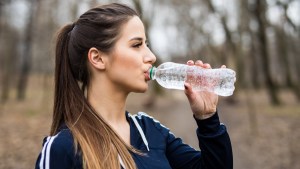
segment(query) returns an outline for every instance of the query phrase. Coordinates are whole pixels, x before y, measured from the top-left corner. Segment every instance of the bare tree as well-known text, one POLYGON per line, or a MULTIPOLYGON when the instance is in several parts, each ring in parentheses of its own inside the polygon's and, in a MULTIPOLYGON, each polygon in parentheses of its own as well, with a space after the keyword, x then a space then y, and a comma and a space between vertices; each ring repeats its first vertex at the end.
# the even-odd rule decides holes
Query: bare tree
MULTIPOLYGON (((9 94, 11 90, 10 91, 13 79, 14 80, 13 75, 15 71, 16 55, 18 43, 18 32, 12 28, 11 27, 8 27, 4 28, 6 31, 6 33, 1 36, 1 39, 6 41, 4 46, 6 47, 1 50, 0 50, 3 56, 2 61, 2 80, 1 78, 2 83, 2 87, 1 102, 5 103, 9 98, 9 94)), ((3 42, 0 43, 4 44, 3 42)))
POLYGON ((34 30, 34 26, 37 8, 41 7, 40 6, 40 0, 29 0, 30 6, 29 12, 29 16, 25 30, 25 37, 23 43, 24 46, 21 55, 21 61, 19 78, 17 86, 17 96, 18 100, 24 100, 30 71, 31 70, 32 60, 32 46, 34 30))
POLYGON ((258 29, 257 33, 259 50, 263 68, 263 73, 265 77, 266 81, 266 85, 272 104, 277 105, 281 104, 278 94, 278 89, 272 78, 272 76, 270 64, 270 57, 268 49, 268 41, 266 33, 267 26, 266 15, 265 17, 266 9, 266 1, 264 0, 255 0, 253 12, 254 17, 256 20, 258 25, 258 29))
POLYGON ((0 51, 1 55, 0 62, 1 64, 0 68, 1 72, 0 78, 2 83, 0 84, 1 88, 1 103, 5 103, 8 100, 12 82, 14 80, 13 76, 14 70, 15 72, 16 55, 18 47, 18 32, 11 26, 7 20, 8 17, 9 19, 9 13, 8 15, 7 11, 3 10, 4 6, 5 5, 10 3, 10 1, 1 1, 0 6, 0 51))
MULTIPOLYGON (((4 19, 3 15, 5 15, 3 11, 4 2, 1 1, 0 4, 0 52, 3 53, 4 53, 4 47, 3 49, 4 44, 3 39, 5 39, 1 36, 3 36, 4 23, 4 19)), ((4 80, 4 72, 3 74, 4 70, 3 68, 5 64, 4 63, 4 57, 2 57, 4 56, 0 57, 0 78, 3 82, 4 80)), ((0 87, 2 87, 1 94, 2 95, 1 98, 1 102, 3 102, 5 100, 6 96, 6 94, 3 94, 5 89, 3 86, 4 85, 0 83, 0 87)))
POLYGON ((211 0, 205 0, 205 2, 207 5, 209 9, 212 13, 217 13, 219 14, 223 29, 225 33, 225 44, 227 49, 230 49, 226 52, 230 54, 223 54, 223 56, 221 62, 227 64, 228 64, 228 59, 230 58, 236 57, 237 55, 237 48, 234 42, 233 41, 232 35, 228 27, 227 23, 227 19, 226 15, 218 13, 214 6, 211 0), (231 54, 231 57, 230 56, 231 54))
POLYGON ((227 6, 216 6, 215 1, 209 0, 196 1, 192 0, 183 1, 177 0, 170 1, 160 1, 161 5, 170 6, 175 13, 171 14, 168 19, 177 20, 174 26, 178 29, 186 44, 187 54, 195 58, 204 54, 214 56, 213 62, 226 64, 236 69, 238 78, 236 85, 237 88, 248 87, 253 87, 258 88, 264 86, 268 92, 272 104, 280 104, 281 102, 278 94, 281 87, 285 87, 288 83, 298 96, 299 90, 299 66, 292 66, 299 62, 299 48, 295 46, 300 42, 294 36, 298 34, 299 27, 287 13, 288 6, 295 0, 281 1, 276 4, 282 7, 284 12, 282 18, 285 18, 285 23, 279 26, 270 24, 266 16, 267 9, 269 4, 264 0, 246 1, 235 1, 240 4, 237 12, 239 17, 236 21, 237 25, 237 29, 230 29, 229 24, 230 15, 226 11, 227 6), (206 22, 217 22, 223 30, 225 38, 224 44, 219 45, 209 43, 213 37, 205 28, 206 22), (280 33, 281 38, 277 39, 270 35, 270 31, 277 29, 277 27, 281 29, 280 33), (275 73, 280 70, 274 67, 279 64, 286 70, 285 73, 275 73), (285 58, 278 58, 275 50, 281 50, 281 55, 285 58), (286 82, 280 84, 278 80, 284 78, 286 75, 286 82), (219 21, 209 19, 211 16, 219 21), (289 30, 285 30, 288 24, 289 30), (293 36, 289 31, 293 30, 293 36), (277 43, 278 47, 274 46, 277 43))
POLYGON ((292 20, 288 14, 288 8, 290 5, 294 0, 290 0, 285 2, 277 1, 276 0, 276 4, 283 9, 282 19, 281 23, 282 26, 273 25, 274 29, 275 27, 277 40, 276 41, 277 46, 276 48, 278 52, 279 58, 283 66, 286 78, 286 82, 288 87, 292 89, 299 100, 300 100, 300 93, 299 78, 293 78, 293 73, 295 77, 299 77, 300 75, 300 70, 299 66, 298 66, 300 62, 299 55, 297 51, 297 45, 294 44, 299 44, 299 38, 296 36, 300 37, 300 27, 295 24, 292 20), (293 30, 293 33, 288 33, 288 32, 284 30, 284 26, 287 27, 287 26, 293 30), (297 43, 297 39, 298 39, 298 43, 297 43))

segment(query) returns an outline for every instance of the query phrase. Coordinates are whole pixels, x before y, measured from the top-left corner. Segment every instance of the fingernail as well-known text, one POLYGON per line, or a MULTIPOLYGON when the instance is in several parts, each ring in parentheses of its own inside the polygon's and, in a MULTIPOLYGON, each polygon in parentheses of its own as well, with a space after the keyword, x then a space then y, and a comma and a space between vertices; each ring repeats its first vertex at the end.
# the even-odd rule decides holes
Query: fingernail
POLYGON ((184 87, 187 91, 188 86, 187 88, 186 84, 184 84, 184 87))

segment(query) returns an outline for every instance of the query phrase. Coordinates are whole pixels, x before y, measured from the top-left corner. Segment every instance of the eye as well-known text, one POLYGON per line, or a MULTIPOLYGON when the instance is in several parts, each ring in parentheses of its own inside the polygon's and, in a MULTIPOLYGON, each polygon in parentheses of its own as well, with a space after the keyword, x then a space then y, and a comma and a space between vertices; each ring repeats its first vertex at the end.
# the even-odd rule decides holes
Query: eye
POLYGON ((138 42, 140 43, 136 43, 132 45, 132 47, 136 48, 140 48, 138 47, 142 46, 142 42, 138 42))

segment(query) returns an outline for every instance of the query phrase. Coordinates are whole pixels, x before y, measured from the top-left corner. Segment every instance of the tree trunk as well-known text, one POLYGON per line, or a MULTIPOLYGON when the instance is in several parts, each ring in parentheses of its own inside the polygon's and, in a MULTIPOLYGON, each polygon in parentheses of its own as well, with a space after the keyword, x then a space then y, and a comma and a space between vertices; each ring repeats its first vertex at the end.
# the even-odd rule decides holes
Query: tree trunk
POLYGON ((9 97, 11 86, 12 81, 14 78, 13 74, 15 69, 15 63, 16 58, 15 58, 17 50, 16 46, 18 46, 18 34, 9 24, 6 19, 7 14, 2 10, 2 7, 3 3, 8 3, 8 1, 6 2, 1 2, 0 5, 0 52, 2 57, 0 57, 0 63, 1 61, 0 70, 1 73, 0 78, 2 83, 0 84, 1 90, 1 96, 0 100, 3 105, 9 98, 9 97))
MULTIPOLYGON (((4 2, 1 1, 0 4, 0 53, 4 54, 3 53, 4 49, 3 35, 2 37, 4 30, 3 32, 4 26, 4 18, 6 17, 3 17, 4 13, 3 12, 3 8, 4 2)), ((6 86, 3 83, 4 81, 5 83, 4 78, 4 68, 3 68, 5 64, 4 63, 4 58, 6 57, 0 57, 0 78, 2 82, 2 84, 0 82, 0 87, 2 88, 1 93, 0 103, 5 102, 6 99, 4 98, 6 97, 4 93, 5 91, 3 87, 4 86, 6 86)))
POLYGON ((11 87, 11 84, 14 78, 13 73, 14 75, 16 55, 16 50, 15 46, 18 46, 15 44, 18 44, 17 32, 10 28, 10 30, 7 30, 5 36, 4 34, 1 38, 1 40, 5 40, 5 48, 2 50, 1 51, 3 58, 2 70, 2 87, 1 102, 4 103, 9 99, 9 95, 11 87))
MULTIPOLYGON (((240 82, 243 81, 243 77, 245 76, 242 76, 243 68, 241 64, 240 66, 240 58, 238 58, 242 56, 239 56, 240 52, 237 47, 233 40, 232 35, 229 28, 227 24, 227 17, 223 14, 219 13, 222 26, 223 30, 224 30, 226 39, 224 44, 226 49, 229 49, 225 51, 227 54, 224 53, 222 58, 221 59, 222 64, 225 64, 230 67, 236 68, 237 72, 237 77, 238 81, 235 83, 236 91, 235 89, 235 94, 238 92, 241 85, 240 82)), ((212 13, 218 13, 213 5, 212 1, 210 0, 206 0, 207 5, 209 9, 212 13)), ((226 99, 229 103, 236 103, 237 100, 235 96, 237 95, 234 95, 226 99)))
POLYGON ((258 24, 258 31, 257 33, 259 41, 258 41, 260 49, 259 51, 262 58, 263 73, 264 73, 266 80, 265 78, 266 85, 271 101, 272 105, 278 105, 281 103, 277 92, 278 90, 277 86, 275 84, 272 79, 272 75, 270 67, 270 58, 268 50, 268 44, 266 32, 266 20, 265 16, 266 10, 266 4, 265 0, 255 0, 255 5, 254 14, 258 24))
POLYGON ((258 89, 260 88, 262 84, 260 79, 259 76, 261 72, 261 65, 259 61, 260 60, 258 54, 259 54, 257 45, 256 44, 256 37, 254 32, 250 32, 251 36, 251 43, 249 55, 251 55, 252 59, 251 58, 249 65, 250 63, 251 75, 251 79, 253 86, 254 89, 258 89))
MULTIPOLYGON (((296 77, 292 79, 292 90, 293 90, 296 97, 297 97, 298 101, 300 101, 300 68, 300 59, 299 55, 300 51, 299 47, 298 47, 300 43, 300 39, 288 39, 288 42, 291 50, 292 61, 294 64, 295 68, 293 73, 295 74, 294 77, 296 77)), ((291 74, 292 72, 293 71, 288 72, 291 74)))
POLYGON ((291 68, 289 67, 293 67, 289 62, 289 58, 290 56, 288 50, 289 52, 289 48, 286 35, 283 29, 275 26, 276 38, 276 47, 278 58, 279 58, 280 68, 283 73, 283 76, 285 76, 285 85, 290 88, 292 88, 293 84, 291 75, 290 70, 291 68))
POLYGON ((27 87, 28 80, 31 67, 32 57, 33 33, 34 35, 34 21, 36 14, 37 9, 39 6, 40 0, 30 0, 29 18, 28 19, 26 28, 25 33, 25 37, 23 43, 23 51, 21 55, 21 59, 20 72, 19 78, 17 86, 17 99, 20 100, 24 100, 27 87))
POLYGON ((286 55, 282 55, 281 57, 284 58, 286 66, 287 82, 288 87, 289 87, 293 90, 295 95, 300 102, 300 88, 299 83, 300 69, 297 63, 300 63, 299 54, 299 48, 297 52, 297 49, 299 44, 300 34, 300 27, 295 24, 291 19, 288 14, 288 8, 290 4, 291 1, 286 2, 286 3, 279 1, 276 3, 282 7, 284 11, 284 15, 283 17, 285 21, 289 26, 291 28, 292 28, 295 33, 296 36, 298 35, 299 38, 297 40, 297 36, 295 39, 293 37, 289 38, 286 32, 285 32, 282 27, 280 31, 283 33, 279 34, 279 36, 284 36, 277 39, 280 44, 279 46, 278 44, 278 49, 284 50, 286 55), (294 70, 297 78, 298 77, 299 78, 293 79, 292 74, 292 73, 294 70), (288 58, 292 58, 289 61, 288 58))

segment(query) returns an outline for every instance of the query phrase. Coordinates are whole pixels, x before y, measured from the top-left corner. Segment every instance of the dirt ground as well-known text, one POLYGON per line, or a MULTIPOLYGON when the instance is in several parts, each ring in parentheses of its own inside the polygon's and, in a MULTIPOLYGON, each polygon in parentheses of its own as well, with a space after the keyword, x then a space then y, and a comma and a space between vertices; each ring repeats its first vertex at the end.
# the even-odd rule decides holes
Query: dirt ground
MULTIPOLYGON (((232 142, 234 157, 234 169, 300 169, 300 159, 300 129, 299 125, 300 115, 300 105, 289 91, 281 91, 281 97, 285 105, 274 107, 268 103, 268 97, 264 91, 236 91, 234 97, 237 103, 233 104, 229 104, 229 98, 220 98, 220 103, 218 108, 221 121, 226 125, 232 142)), ((36 158, 41 149, 42 139, 48 134, 51 121, 52 97, 52 90, 51 81, 45 84, 43 79, 36 79, 33 84, 32 80, 28 93, 28 100, 21 102, 14 101, 12 99, 0 107, 0 169, 25 169, 34 168, 36 158), (40 84, 44 84, 42 88, 40 84)), ((127 104, 127 110, 133 114, 139 111, 143 111, 154 117, 170 129, 177 137, 182 137, 185 142, 198 149, 198 144, 195 133, 196 127, 185 95, 181 91, 169 90, 165 90, 164 95, 155 97, 155 102, 154 106, 150 108, 144 105, 148 102, 150 97, 149 93, 143 94, 130 94, 127 104)), ((12 91, 11 96, 15 94, 12 91)))

